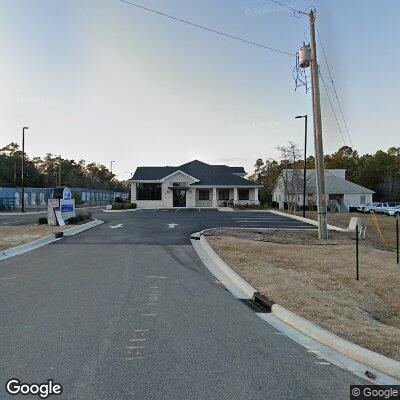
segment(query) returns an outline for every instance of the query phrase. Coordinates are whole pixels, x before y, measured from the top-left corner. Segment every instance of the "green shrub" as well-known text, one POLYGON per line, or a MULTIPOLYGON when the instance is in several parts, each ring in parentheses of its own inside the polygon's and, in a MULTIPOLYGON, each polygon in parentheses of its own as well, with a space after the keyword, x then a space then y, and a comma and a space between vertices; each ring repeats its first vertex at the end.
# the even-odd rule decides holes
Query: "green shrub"
POLYGON ((116 202, 112 204, 112 210, 119 210, 130 209, 134 209, 137 207, 136 203, 120 203, 116 202))
POLYGON ((77 224, 79 221, 77 217, 72 217, 66 220, 66 224, 70 225, 73 224, 77 224))
POLYGON ((92 219, 92 213, 90 212, 86 212, 84 213, 80 213, 78 214, 74 217, 69 218, 66 222, 68 224, 76 224, 92 219))
POLYGON ((72 197, 75 201, 75 205, 77 206, 83 204, 83 201, 82 201, 80 196, 78 192, 74 191, 72 193, 72 197))
POLYGON ((92 213, 89 211, 81 214, 83 215, 85 221, 88 220, 92 219, 92 213))
POLYGON ((240 209, 259 209, 261 208, 260 205, 256 204, 250 204, 246 203, 248 204, 235 204, 235 208, 240 209))
POLYGON ((38 220, 38 224, 41 225, 47 225, 48 223, 48 219, 45 217, 40 217, 38 220))

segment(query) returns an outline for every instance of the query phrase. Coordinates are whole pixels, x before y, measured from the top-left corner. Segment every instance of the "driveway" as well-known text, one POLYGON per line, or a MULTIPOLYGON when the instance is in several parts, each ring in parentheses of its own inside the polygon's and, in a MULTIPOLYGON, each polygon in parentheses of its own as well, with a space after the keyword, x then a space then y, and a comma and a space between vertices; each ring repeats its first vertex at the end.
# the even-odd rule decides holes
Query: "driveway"
POLYGON ((350 373, 335 366, 322 364, 315 356, 259 318, 251 309, 231 296, 215 279, 201 263, 189 242, 189 233, 213 226, 231 226, 298 227, 301 223, 269 214, 207 211, 146 210, 119 214, 99 213, 106 223, 94 229, 31 252, 0 262, 0 298, 1 304, 0 355, 1 373, 0 398, 12 398, 4 393, 4 383, 12 376, 26 382, 41 382, 51 378, 62 384, 64 391, 60 399, 116 400, 133 399, 305 399, 349 399, 349 384, 364 383, 350 373))

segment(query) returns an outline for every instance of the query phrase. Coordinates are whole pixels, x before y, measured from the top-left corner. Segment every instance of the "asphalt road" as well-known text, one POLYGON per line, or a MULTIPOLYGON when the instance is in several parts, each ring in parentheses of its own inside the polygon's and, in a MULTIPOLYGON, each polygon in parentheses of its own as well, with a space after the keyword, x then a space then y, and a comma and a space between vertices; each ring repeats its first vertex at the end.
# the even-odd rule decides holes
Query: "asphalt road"
MULTIPOLYGON (((0 226, 22 226, 31 225, 37 223, 38 219, 43 216, 47 217, 47 210, 36 212, 31 212, 28 208, 27 212, 22 214, 20 211, 12 212, 0 212, 0 226)), ((99 208, 84 207, 77 210, 81 211, 99 211, 99 208)))
POLYGON ((116 214, 100 213, 105 224, 76 236, 67 238, 23 255, 0 261, 0 287, 1 315, 0 333, 1 399, 13 398, 5 393, 4 384, 11 376, 26 382, 42 382, 52 378, 63 385, 63 394, 54 398, 95 400, 156 399, 283 399, 318 399, 336 400, 349 398, 349 385, 364 382, 337 366, 321 364, 319 359, 260 319, 250 308, 230 295, 205 268, 190 245, 188 234, 211 226, 242 226, 251 225, 297 227, 302 225, 286 218, 272 218, 272 214, 206 211, 163 211, 159 210, 116 214))

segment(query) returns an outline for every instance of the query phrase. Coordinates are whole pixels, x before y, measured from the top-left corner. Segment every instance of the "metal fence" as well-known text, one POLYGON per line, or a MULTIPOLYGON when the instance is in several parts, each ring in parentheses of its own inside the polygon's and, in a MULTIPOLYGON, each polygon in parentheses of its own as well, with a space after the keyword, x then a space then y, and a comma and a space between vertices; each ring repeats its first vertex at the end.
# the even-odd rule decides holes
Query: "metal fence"
MULTIPOLYGON (((81 201, 86 205, 92 206, 103 205, 113 202, 116 197, 120 197, 124 199, 128 198, 128 192, 115 192, 108 190, 85 188, 70 188, 72 193, 78 194, 81 201)), ((52 195, 54 188, 38 188, 26 187, 24 190, 24 201, 26 209, 42 209, 47 207, 47 201, 52 195)), ((22 204, 22 191, 20 187, 16 187, 12 188, 0 188, 0 210, 11 210, 21 208, 22 204)))

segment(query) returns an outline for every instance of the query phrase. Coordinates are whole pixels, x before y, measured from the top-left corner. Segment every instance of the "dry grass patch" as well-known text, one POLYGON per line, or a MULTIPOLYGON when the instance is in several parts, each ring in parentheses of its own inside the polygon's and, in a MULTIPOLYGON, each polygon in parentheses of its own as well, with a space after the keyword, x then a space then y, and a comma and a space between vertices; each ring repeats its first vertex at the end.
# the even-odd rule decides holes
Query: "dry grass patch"
POLYGON ((68 229, 72 227, 72 225, 62 227, 58 226, 38 225, 31 225, 27 226, 6 226, 0 227, 0 251, 8 248, 13 247, 26 243, 33 241, 49 234, 61 231, 68 229))
MULTIPOLYGON (((357 217, 361 218, 362 224, 363 226, 367 227, 366 238, 372 242, 381 244, 381 239, 375 227, 370 214, 368 213, 358 213, 354 212, 350 213, 346 213, 328 212, 328 222, 329 224, 343 228, 347 228, 349 224, 351 217, 357 217)), ((379 214, 376 214, 376 216, 383 234, 384 246, 390 249, 394 249, 396 242, 396 217, 379 214)), ((317 211, 306 211, 306 217, 317 221, 317 211)), ((302 216, 302 211, 296 211, 294 215, 302 216)))
POLYGON ((396 266, 396 260, 393 252, 376 248, 369 243, 362 243, 360 249, 360 282, 355 284, 355 244, 351 234, 332 233, 328 242, 319 241, 315 231, 287 231, 253 232, 239 231, 219 231, 208 236, 207 240, 223 259, 245 279, 261 292, 283 306, 316 323, 344 338, 400 361, 400 266, 396 266))

